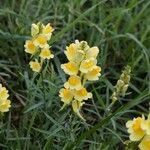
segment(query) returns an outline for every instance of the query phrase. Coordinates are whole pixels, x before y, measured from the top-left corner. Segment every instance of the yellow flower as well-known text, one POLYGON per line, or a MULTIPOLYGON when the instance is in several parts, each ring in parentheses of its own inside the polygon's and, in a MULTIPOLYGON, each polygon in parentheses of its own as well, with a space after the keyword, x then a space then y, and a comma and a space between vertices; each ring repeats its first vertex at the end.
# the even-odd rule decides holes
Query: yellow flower
POLYGON ((71 75, 77 75, 78 71, 78 65, 76 63, 72 62, 67 62, 69 63, 63 64, 62 63, 61 67, 64 71, 66 74, 71 75))
POLYGON ((2 87, 1 83, 0 86, 0 104, 9 97, 8 90, 4 87, 2 87))
POLYGON ((36 51, 36 47, 31 40, 27 40, 24 46, 25 48, 25 52, 32 54, 34 54, 36 51))
POLYGON ((93 47, 91 47, 91 48, 87 50, 86 55, 86 59, 90 59, 92 57, 96 59, 97 56, 99 52, 99 48, 95 46, 93 47))
POLYGON ((31 69, 35 72, 40 72, 41 68, 41 67, 40 63, 36 60, 37 61, 30 61, 30 63, 29 64, 31 69))
POLYGON ((73 92, 71 90, 62 88, 61 90, 60 88, 59 96, 61 97, 61 101, 65 103, 66 104, 68 104, 72 101, 73 97, 73 92))
POLYGON ((7 100, 3 101, 4 102, 0 104, 0 112, 5 112, 9 111, 10 106, 11 108, 11 104, 10 100, 5 99, 7 100))
POLYGON ((47 44, 47 40, 46 36, 42 35, 38 35, 34 40, 33 42, 35 46, 39 46, 41 48, 48 48, 50 46, 47 44))
POLYGON ((150 115, 149 113, 148 119, 143 122, 142 122, 141 126, 143 130, 145 130, 147 135, 150 135, 150 115))
POLYGON ((46 39, 50 40, 52 33, 54 30, 50 24, 49 22, 45 27, 43 24, 42 34, 43 34, 48 38, 46 39))
POLYGON ((43 26, 42 34, 43 33, 44 34, 48 34, 53 32, 54 30, 50 24, 49 22, 46 26, 43 26))
POLYGON ((101 75, 100 71, 101 73, 101 67, 97 66, 96 66, 92 69, 94 70, 89 71, 87 74, 86 73, 84 77, 89 80, 94 80, 92 81, 97 80, 98 80, 100 75, 101 75))
POLYGON ((78 90, 82 88, 81 84, 81 80, 80 77, 76 76, 70 76, 68 80, 69 81, 65 83, 64 86, 65 88, 70 89, 68 88, 73 89, 74 89, 78 90))
POLYGON ((10 100, 7 100, 8 96, 9 97, 8 91, 4 86, 3 88, 2 84, 0 84, 0 112, 7 112, 9 110, 10 106, 10 100))
POLYGON ((130 140, 133 141, 138 141, 143 138, 143 137, 145 134, 145 130, 142 129, 141 124, 145 121, 144 117, 137 117, 139 118, 134 118, 131 122, 131 120, 126 123, 126 127, 128 128, 128 133, 130 133, 130 140))
POLYGON ((80 90, 76 90, 75 93, 75 99, 79 101, 86 100, 89 98, 92 98, 92 93, 88 92, 87 92, 86 88, 81 88, 80 90))
POLYGON ((39 56, 44 59, 49 59, 54 57, 54 55, 50 53, 52 52, 48 49, 44 48, 43 50, 42 48, 40 55, 39 56))
POLYGON ((83 120, 85 120, 80 113, 80 110, 82 106, 84 103, 85 102, 82 102, 75 100, 73 101, 72 102, 72 107, 74 112, 83 120))
POLYGON ((77 48, 76 44, 73 43, 68 46, 70 47, 66 47, 66 49, 65 53, 69 61, 74 61, 76 57, 77 52, 77 48))
POLYGON ((37 35, 39 32, 39 25, 37 24, 32 24, 31 29, 31 34, 33 37, 37 35))
POLYGON ((86 73, 93 70, 97 62, 96 59, 92 58, 90 59, 84 60, 82 61, 80 66, 80 70, 82 73, 86 73))
POLYGON ((142 140, 140 144, 139 145, 140 150, 150 150, 150 135, 146 135, 142 140))

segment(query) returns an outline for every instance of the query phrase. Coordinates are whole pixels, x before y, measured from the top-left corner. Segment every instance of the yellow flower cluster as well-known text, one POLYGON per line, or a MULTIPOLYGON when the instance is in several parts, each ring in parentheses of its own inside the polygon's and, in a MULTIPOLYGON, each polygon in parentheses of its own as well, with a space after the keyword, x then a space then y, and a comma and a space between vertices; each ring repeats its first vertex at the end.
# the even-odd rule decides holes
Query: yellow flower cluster
POLYGON ((83 119, 79 111, 84 103, 84 100, 86 100, 90 98, 92 98, 92 93, 87 91, 87 90, 84 86, 84 85, 87 80, 91 81, 98 80, 100 75, 101 69, 100 67, 95 64, 97 64, 97 60, 96 58, 99 52, 99 51, 98 47, 92 47, 90 48, 86 41, 81 41, 80 43, 77 39, 75 42, 75 43, 70 44, 67 48, 66 46, 65 56, 66 55, 69 62, 66 63, 61 65, 61 67, 64 71, 64 72, 70 76, 68 80, 64 85, 64 88, 60 89, 60 94, 61 100, 64 104, 63 107, 64 109, 64 106, 71 104, 74 112, 81 118, 83 119))
POLYGON ((25 48, 25 52, 29 53, 30 54, 36 58, 34 61, 30 61, 29 66, 30 64, 31 69, 35 72, 40 72, 44 60, 47 59, 53 58, 54 56, 51 52, 50 47, 48 43, 49 39, 50 40, 52 33, 54 30, 50 24, 49 22, 46 26, 41 23, 36 23, 38 24, 32 24, 31 31, 32 38, 29 40, 27 40, 24 46, 25 48), (40 62, 39 60, 40 57, 40 62))
POLYGON ((132 120, 131 120, 126 123, 126 127, 128 128, 128 132, 130 135, 130 137, 129 137, 131 141, 140 141, 139 148, 141 150, 150 150, 150 113, 148 117, 146 120, 144 116, 135 118, 132 120))
POLYGON ((130 75, 131 71, 131 67, 130 66, 126 66, 121 75, 119 80, 118 80, 116 85, 115 88, 115 89, 111 97, 112 99, 113 104, 115 101, 117 101, 118 97, 120 96, 124 97, 129 85, 130 79, 131 78, 130 75))
POLYGON ((10 106, 11 108, 11 103, 9 99, 8 101, 9 93, 8 95, 8 91, 4 86, 3 88, 2 84, 0 84, 0 112, 3 112, 1 113, 9 111, 10 106))

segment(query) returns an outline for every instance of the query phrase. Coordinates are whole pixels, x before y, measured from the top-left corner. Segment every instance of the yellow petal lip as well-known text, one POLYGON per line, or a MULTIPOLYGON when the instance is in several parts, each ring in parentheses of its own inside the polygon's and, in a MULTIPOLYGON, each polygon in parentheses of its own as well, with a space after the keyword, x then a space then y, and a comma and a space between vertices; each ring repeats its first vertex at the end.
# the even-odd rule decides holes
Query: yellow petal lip
POLYGON ((25 48, 25 52, 32 54, 36 53, 36 47, 33 43, 33 41, 29 40, 27 40, 24 46, 25 48))
POLYGON ((146 135, 142 140, 140 144, 139 145, 140 150, 150 150, 150 135, 146 135))
POLYGON ((73 95, 72 91, 68 89, 62 88, 61 90, 60 88, 59 95, 61 97, 61 101, 65 103, 65 104, 69 104, 72 100, 73 99, 73 95))
POLYGON ((138 118, 134 118, 131 122, 131 120, 126 123, 126 127, 128 128, 128 133, 131 135, 129 136, 131 141, 138 141, 143 138, 143 137, 145 134, 145 130, 143 130, 141 124, 142 126, 142 124, 145 120, 145 119, 141 117, 136 117, 138 118))
POLYGON ((54 30, 52 26, 51 26, 49 22, 45 27, 45 25, 41 26, 44 28, 42 30, 42 34, 46 36, 48 41, 49 40, 50 40, 52 33, 54 30))
POLYGON ((53 32, 54 30, 52 26, 51 26, 49 22, 45 27, 43 24, 43 28, 42 33, 44 34, 48 34, 53 32))
POLYGON ((82 88, 80 89, 75 91, 75 99, 77 99, 79 101, 88 100, 86 99, 92 98, 92 93, 88 92, 87 92, 86 88, 82 88))
POLYGON ((40 55, 39 56, 44 59, 49 59, 54 57, 54 55, 50 53, 52 52, 48 49, 42 49, 40 55))
POLYGON ((88 73, 88 72, 93 70, 96 65, 97 62, 96 59, 92 58, 91 59, 83 60, 81 63, 80 67, 80 71, 83 73, 88 73))
POLYGON ((39 62, 37 61, 30 61, 30 63, 29 64, 31 69, 35 72, 40 72, 41 68, 41 66, 39 62))
POLYGON ((49 46, 47 43, 47 37, 41 34, 39 35, 35 38, 33 42, 35 46, 42 48, 50 47, 49 46))
POLYGON ((68 80, 69 81, 65 83, 64 86, 65 88, 70 89, 76 89, 77 90, 82 88, 81 81, 80 77, 76 76, 70 76, 68 80))
POLYGON ((10 107, 11 107, 11 103, 10 100, 5 99, 7 100, 3 101, 4 102, 0 104, 0 112, 8 112, 10 107))
POLYGON ((66 74, 71 75, 77 75, 78 71, 78 65, 76 63, 72 62, 67 62, 69 63, 62 64, 61 67, 64 71, 66 74))
POLYGON ((101 73, 101 67, 97 66, 94 66, 96 67, 92 67, 94 68, 90 71, 86 73, 84 77, 89 80, 93 81, 98 80, 101 75, 100 71, 101 73))

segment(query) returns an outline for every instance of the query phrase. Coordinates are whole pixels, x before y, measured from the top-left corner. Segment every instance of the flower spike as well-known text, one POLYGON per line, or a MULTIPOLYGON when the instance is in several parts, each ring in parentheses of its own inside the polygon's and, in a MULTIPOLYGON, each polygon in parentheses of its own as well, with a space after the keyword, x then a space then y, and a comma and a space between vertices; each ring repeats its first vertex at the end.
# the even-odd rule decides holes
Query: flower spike
POLYGON ((24 46, 25 48, 25 52, 30 54, 36 58, 36 61, 30 61, 30 68, 35 72, 40 72, 42 68, 43 62, 44 60, 48 59, 48 60, 54 57, 54 56, 51 52, 50 45, 48 43, 51 37, 52 33, 54 30, 50 24, 49 22, 47 25, 40 23, 35 24, 33 23, 31 27, 31 34, 32 38, 31 39, 26 41, 24 46))
POLYGON ((60 89, 60 93, 61 101, 64 103, 61 109, 61 110, 67 105, 72 105, 72 108, 75 113, 83 120, 85 120, 82 116, 80 112, 81 109, 86 100, 92 98, 92 93, 87 91, 87 90, 84 86, 87 80, 92 81, 98 80, 101 74, 101 69, 98 65, 97 67, 97 60, 96 58, 99 52, 99 51, 98 47, 90 47, 85 40, 80 42, 77 40, 76 39, 75 43, 71 43, 70 45, 66 47, 65 55, 66 55, 69 62, 66 63, 61 65, 61 67, 64 71, 64 72, 70 76, 68 79, 69 80, 65 83, 64 84, 64 88, 62 89, 60 89))

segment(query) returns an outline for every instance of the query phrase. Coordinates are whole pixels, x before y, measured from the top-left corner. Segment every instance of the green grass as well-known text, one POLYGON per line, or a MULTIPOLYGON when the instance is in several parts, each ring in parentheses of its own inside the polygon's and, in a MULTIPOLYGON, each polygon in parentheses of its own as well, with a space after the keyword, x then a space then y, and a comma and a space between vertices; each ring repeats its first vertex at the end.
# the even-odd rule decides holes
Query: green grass
POLYGON ((149 28, 150 21, 149 17, 150 11, 150 1, 146 0, 60 0, 6 0, 0 2, 0 82, 4 84, 9 90, 12 106, 11 111, 3 116, 0 123, 0 149, 17 150, 33 150, 31 149, 58 150, 84 149, 93 150, 124 150, 124 143, 128 138, 125 125, 126 121, 142 114, 148 115, 150 98, 150 26, 149 28), (60 64, 66 62, 67 60, 63 52, 66 46, 76 39, 86 40, 90 46, 97 46, 101 49, 98 58, 98 63, 102 68, 102 75, 98 81, 89 83, 87 85, 94 95, 93 99, 88 101, 83 108, 82 112, 87 122, 82 122, 72 111, 69 107, 60 112, 62 104, 58 95, 59 90, 62 86, 67 77, 60 68, 60 64), (26 39, 30 38, 30 28, 32 23, 39 21, 46 23, 51 22, 55 29, 55 31, 50 42, 55 58, 51 61, 45 63, 45 67, 43 72, 44 82, 41 76, 34 74, 29 68, 28 64, 30 57, 24 51, 24 43, 26 39), (110 97, 112 93, 113 87, 120 75, 122 70, 128 63, 132 68, 132 76, 130 85, 127 96, 116 103, 110 111, 107 110, 111 102, 110 97))

